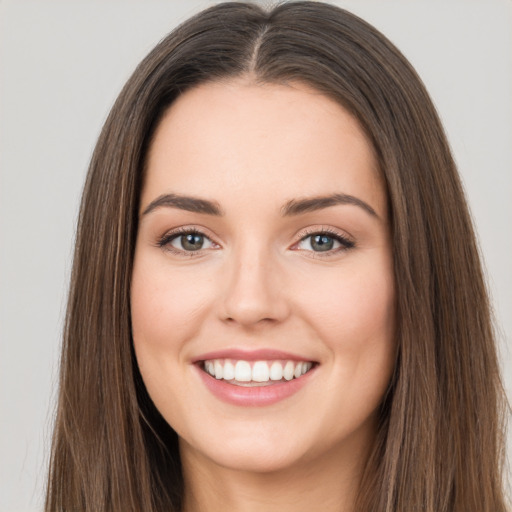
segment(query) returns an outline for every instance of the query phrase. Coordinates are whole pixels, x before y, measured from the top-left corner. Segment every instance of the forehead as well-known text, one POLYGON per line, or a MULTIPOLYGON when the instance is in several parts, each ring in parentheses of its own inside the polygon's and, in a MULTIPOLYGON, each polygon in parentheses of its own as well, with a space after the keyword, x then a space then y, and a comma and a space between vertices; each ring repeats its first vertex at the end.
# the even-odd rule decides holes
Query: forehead
POLYGON ((207 83, 191 89, 179 97, 166 112, 156 131, 148 154, 142 206, 161 194, 170 192, 202 196, 219 200, 237 197, 262 203, 280 199, 337 192, 358 195, 373 203, 378 213, 385 214, 386 197, 373 149, 356 119, 338 103, 308 86, 296 83, 290 85, 258 84, 240 79, 226 82, 207 83))

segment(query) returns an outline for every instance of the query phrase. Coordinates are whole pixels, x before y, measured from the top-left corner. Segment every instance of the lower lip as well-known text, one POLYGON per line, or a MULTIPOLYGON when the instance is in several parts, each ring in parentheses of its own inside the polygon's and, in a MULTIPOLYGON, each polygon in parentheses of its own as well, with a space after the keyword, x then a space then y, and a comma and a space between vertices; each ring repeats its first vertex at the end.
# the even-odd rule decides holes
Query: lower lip
POLYGON ((211 393, 221 400, 230 404, 241 406, 267 406, 281 401, 295 394, 310 381, 312 375, 315 371, 316 367, 310 370, 305 374, 298 378, 283 382, 278 382, 272 385, 247 387, 231 384, 221 379, 216 379, 196 365, 196 368, 202 380, 211 393))

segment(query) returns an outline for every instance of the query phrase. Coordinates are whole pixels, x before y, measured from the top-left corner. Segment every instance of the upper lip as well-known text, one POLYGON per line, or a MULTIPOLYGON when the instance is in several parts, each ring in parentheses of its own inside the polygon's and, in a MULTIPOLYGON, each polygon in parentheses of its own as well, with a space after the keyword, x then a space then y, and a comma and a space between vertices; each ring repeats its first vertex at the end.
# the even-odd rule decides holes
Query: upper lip
POLYGON ((264 360, 283 360, 306 361, 311 361, 316 362, 312 359, 301 355, 274 349, 259 349, 253 350, 233 349, 222 349, 202 354, 192 359, 192 363, 197 363, 201 361, 219 359, 227 359, 251 361, 264 360))

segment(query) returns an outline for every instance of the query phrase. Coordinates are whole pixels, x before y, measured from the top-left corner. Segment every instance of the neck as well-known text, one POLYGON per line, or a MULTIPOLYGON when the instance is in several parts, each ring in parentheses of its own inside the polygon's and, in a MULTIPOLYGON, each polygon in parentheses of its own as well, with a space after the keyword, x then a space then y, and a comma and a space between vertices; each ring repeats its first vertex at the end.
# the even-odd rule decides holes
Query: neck
POLYGON ((185 491, 183 512, 224 512, 229 509, 239 512, 254 512, 264 510, 268 512, 310 512, 315 509, 324 512, 355 512, 354 504, 368 452, 360 449, 358 454, 350 446, 350 457, 345 457, 337 450, 330 451, 314 461, 299 462, 293 466, 270 472, 252 472, 223 467, 197 453, 188 444, 184 450, 183 442, 181 446, 185 491))

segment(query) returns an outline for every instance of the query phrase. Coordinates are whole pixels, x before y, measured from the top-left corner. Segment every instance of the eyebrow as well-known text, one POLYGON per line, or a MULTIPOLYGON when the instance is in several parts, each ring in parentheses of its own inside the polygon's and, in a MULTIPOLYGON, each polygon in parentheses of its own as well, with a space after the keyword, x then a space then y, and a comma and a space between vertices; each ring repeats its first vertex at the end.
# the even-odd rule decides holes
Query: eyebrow
POLYGON ((223 216, 224 213, 217 202, 212 201, 189 196, 185 196, 176 194, 164 194, 152 201, 143 212, 142 215, 146 215, 160 207, 169 207, 176 208, 196 213, 218 216, 223 216))
POLYGON ((376 211, 367 203, 360 199, 354 196, 341 193, 335 193, 335 194, 302 199, 294 199, 289 201, 282 207, 281 212, 283 216, 293 216, 326 208, 337 205, 351 205, 359 207, 372 216, 378 218, 376 211))
MULTIPOLYGON (((281 210, 282 216, 286 217, 299 215, 305 213, 316 211, 337 205, 351 205, 359 207, 372 216, 378 218, 376 211, 367 203, 360 199, 354 196, 341 193, 336 193, 331 195, 300 199, 293 199, 284 204, 281 210)), ((170 207, 197 213, 216 216, 224 216, 224 212, 217 202, 199 198, 170 193, 162 195, 151 202, 142 213, 143 216, 148 214, 154 210, 161 207, 170 207)))

